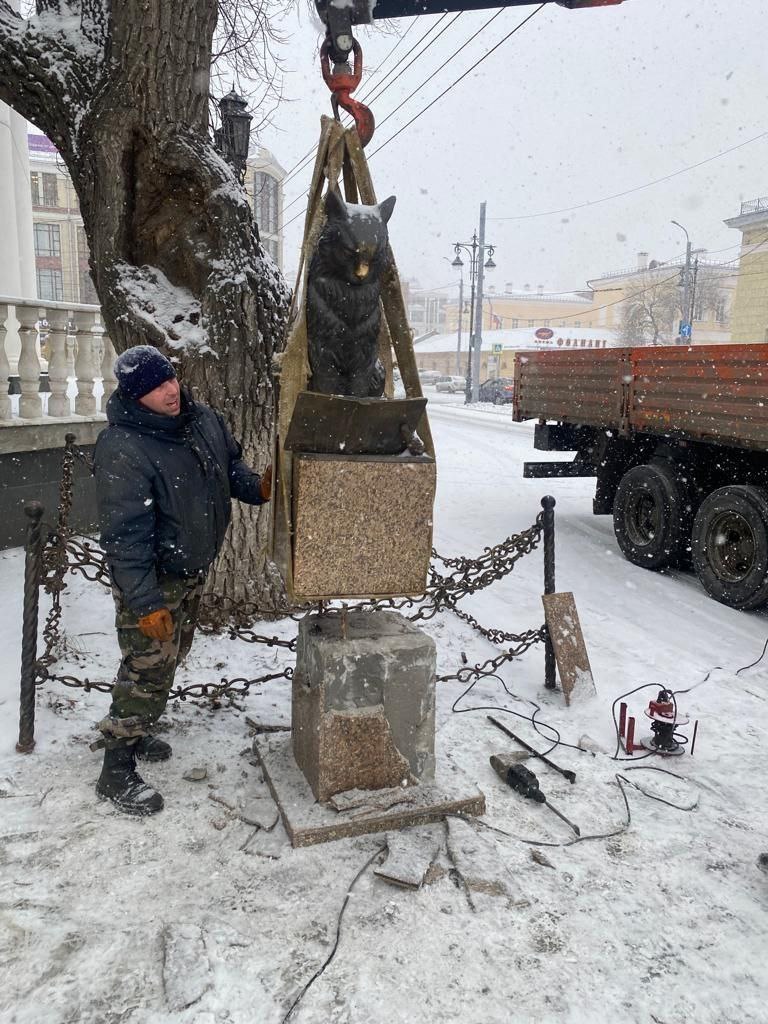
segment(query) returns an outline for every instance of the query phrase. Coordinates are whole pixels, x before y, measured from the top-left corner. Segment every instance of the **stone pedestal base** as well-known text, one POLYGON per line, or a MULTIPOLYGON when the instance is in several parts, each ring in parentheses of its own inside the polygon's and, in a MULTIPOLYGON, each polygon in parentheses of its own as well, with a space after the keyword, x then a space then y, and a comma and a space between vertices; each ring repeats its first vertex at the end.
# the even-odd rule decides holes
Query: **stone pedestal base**
POLYGON ((309 614, 300 622, 292 700, 292 740, 294 757, 317 801, 325 801, 335 794, 356 789, 378 789, 430 782, 434 779, 435 646, 433 640, 396 612, 353 610, 348 613, 309 614))
POLYGON ((481 815, 485 813, 485 796, 467 779, 445 754, 438 757, 434 779, 431 783, 393 789, 350 793, 339 796, 327 804, 318 803, 294 759, 290 736, 260 735, 254 741, 253 747, 293 847, 302 847, 348 837, 399 829, 413 825, 442 820, 448 815, 481 815))

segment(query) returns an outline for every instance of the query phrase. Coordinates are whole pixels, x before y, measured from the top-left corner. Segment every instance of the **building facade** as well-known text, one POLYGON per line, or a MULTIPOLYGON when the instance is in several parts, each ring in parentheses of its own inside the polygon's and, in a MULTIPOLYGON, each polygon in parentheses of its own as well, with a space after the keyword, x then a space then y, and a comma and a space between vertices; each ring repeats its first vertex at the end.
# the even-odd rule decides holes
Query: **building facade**
POLYGON ((252 207, 262 243, 280 269, 283 270, 283 182, 286 176, 286 172, 268 149, 261 147, 247 160, 246 169, 245 189, 252 207))
MULTIPOLYGON (((36 296, 39 300, 97 304, 98 300, 89 269, 89 251, 76 192, 65 166, 54 145, 43 135, 36 134, 28 136, 29 168, 28 194, 31 200, 36 296)), ((247 162, 246 191, 254 212, 263 245, 278 265, 282 268, 282 183, 285 173, 269 151, 260 148, 247 162)))
MULTIPOLYGON (((685 266, 684 259, 663 262, 649 260, 647 252, 638 253, 636 266, 608 272, 587 282, 594 296, 594 325, 616 331, 621 328, 626 300, 635 294, 656 285, 679 288, 685 266)), ((710 261, 702 254, 696 256, 699 288, 694 287, 691 343, 696 344, 727 343, 733 341, 730 326, 730 314, 737 271, 733 264, 710 261), (707 286, 703 285, 706 276, 707 286)), ((677 309, 665 324, 664 343, 673 344, 677 336, 680 313, 677 309)))
POLYGON ((402 283, 403 295, 407 311, 408 321, 415 338, 444 331, 446 327, 446 311, 449 304, 449 297, 441 290, 420 288, 418 282, 414 280, 407 280, 402 283))
MULTIPOLYGON (((511 284, 507 284, 502 292, 491 286, 484 288, 483 307, 483 331, 540 328, 556 328, 561 330, 570 327, 578 329, 596 326, 591 292, 546 293, 541 285, 534 291, 527 287, 522 290, 515 290, 511 284)), ((446 307, 446 329, 458 330, 458 303, 452 302, 446 307)), ((470 331, 470 310, 469 291, 465 282, 462 323, 462 331, 470 331)))
POLYGON ((76 192, 65 166, 56 148, 44 135, 32 134, 28 136, 29 168, 29 190, 32 208, 34 257, 37 299, 49 301, 94 304, 98 303, 88 264, 89 252, 76 192))
POLYGON ((732 337, 735 342, 757 342, 768 343, 768 196, 741 203, 740 215, 725 221, 726 225, 742 232, 742 245, 732 313, 732 337))
MULTIPOLYGON (((551 328, 521 328, 506 330, 488 330, 483 335, 483 346, 481 352, 481 382, 489 378, 511 376, 516 353, 527 350, 548 350, 601 349, 620 346, 620 342, 615 332, 608 329, 569 327, 563 329, 551 328)), ((462 334, 462 348, 458 349, 458 333, 436 335, 414 344, 414 351, 418 370, 436 371, 445 375, 465 375, 467 370, 468 348, 468 334, 462 334)))

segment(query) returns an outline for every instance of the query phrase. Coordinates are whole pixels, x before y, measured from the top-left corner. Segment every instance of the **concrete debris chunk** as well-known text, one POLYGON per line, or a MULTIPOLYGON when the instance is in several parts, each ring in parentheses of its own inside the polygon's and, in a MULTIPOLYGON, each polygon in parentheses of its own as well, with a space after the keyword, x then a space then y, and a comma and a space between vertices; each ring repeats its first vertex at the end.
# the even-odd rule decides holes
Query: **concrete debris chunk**
POLYGON ((383 810, 402 804, 414 803, 415 797, 415 789, 407 787, 395 787, 379 790, 369 790, 353 789, 332 796, 328 802, 336 811, 343 812, 357 811, 356 816, 383 810))
POLYGON ((469 893, 483 893, 491 896, 506 897, 510 895, 510 872, 499 851, 497 844, 474 830, 470 824, 458 818, 450 818, 446 820, 447 834, 447 852, 454 866, 469 893))
POLYGON ((269 797, 253 797, 240 801, 239 816, 244 823, 270 831, 274 828, 279 818, 279 811, 274 801, 269 797))
POLYGON ((555 866, 542 851, 535 848, 530 848, 530 856, 533 861, 540 865, 556 870, 555 866))
POLYGON ((162 941, 164 954, 163 967, 163 986, 167 1005, 170 1012, 178 1012, 196 1004, 212 986, 213 981, 210 964, 206 951, 202 928, 193 924, 169 924, 162 931, 162 941))
POLYGON ((429 869, 444 845, 444 831, 441 824, 417 829, 387 834, 387 858, 384 864, 374 869, 374 873, 388 883, 410 889, 419 889, 424 882, 429 869))
POLYGON ((195 766, 189 769, 184 773, 183 777, 185 780, 195 782, 205 780, 208 774, 206 765, 202 765, 200 766, 195 766))

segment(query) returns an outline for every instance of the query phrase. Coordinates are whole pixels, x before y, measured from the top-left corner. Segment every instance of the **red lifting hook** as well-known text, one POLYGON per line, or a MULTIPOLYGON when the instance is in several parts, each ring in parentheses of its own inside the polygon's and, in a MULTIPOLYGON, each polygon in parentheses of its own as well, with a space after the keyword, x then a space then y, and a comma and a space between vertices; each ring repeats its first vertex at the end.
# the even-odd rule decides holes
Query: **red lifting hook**
POLYGON ((362 77, 362 51, 358 42, 353 39, 354 67, 352 73, 332 73, 329 54, 331 49, 331 40, 327 37, 322 45, 320 53, 323 79, 332 93, 331 97, 334 113, 337 119, 339 105, 352 115, 362 146, 366 146, 373 136, 375 125, 373 114, 367 106, 352 98, 351 94, 358 86, 362 77))

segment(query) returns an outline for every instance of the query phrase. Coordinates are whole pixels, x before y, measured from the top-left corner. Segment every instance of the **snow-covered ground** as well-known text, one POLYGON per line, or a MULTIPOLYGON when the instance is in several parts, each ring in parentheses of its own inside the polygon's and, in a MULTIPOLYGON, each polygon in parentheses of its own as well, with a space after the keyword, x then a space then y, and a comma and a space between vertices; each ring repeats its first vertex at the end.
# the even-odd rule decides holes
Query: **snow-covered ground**
MULTIPOLYGON (((690 811, 672 808, 625 784, 632 824, 612 838, 569 844, 573 834, 554 815, 505 788, 488 766, 489 755, 516 746, 487 722, 485 710, 453 714, 459 684, 439 684, 438 742, 487 795, 486 822, 518 839, 483 830, 470 836, 478 866, 496 856, 499 895, 468 894, 448 873, 416 892, 393 888, 367 869, 356 883, 345 910, 337 955, 300 1002, 290 1020, 316 1024, 608 1024, 764 1024, 768 1019, 768 879, 754 863, 768 843, 768 818, 762 785, 768 748, 766 661, 737 677, 734 671, 758 658, 768 632, 766 613, 737 613, 713 602, 684 574, 655 575, 627 564, 617 552, 609 518, 591 516, 591 480, 524 481, 521 462, 531 457, 532 427, 512 423, 509 409, 463 409, 460 396, 431 396, 439 478, 435 544, 445 555, 475 554, 534 521, 545 488, 557 496, 557 588, 574 591, 598 689, 597 697, 569 708, 543 688, 543 651, 537 648, 500 673, 511 694, 494 678, 477 685, 458 708, 497 706, 529 716, 535 703, 569 743, 587 734, 606 752, 595 757, 561 746, 551 757, 578 773, 575 786, 545 767, 534 765, 545 793, 589 836, 618 831, 626 820, 611 716, 613 698, 645 683, 693 691, 678 698, 681 710, 700 720, 695 757, 642 763, 671 769, 682 781, 656 771, 624 771, 625 780, 690 811)), ((166 797, 166 810, 151 820, 128 819, 93 796, 101 759, 87 748, 108 698, 50 685, 39 692, 36 751, 27 757, 15 754, 22 552, 0 553, 0 638, 5 666, 0 691, 0 1021, 12 1024, 277 1024, 332 949, 342 904, 354 877, 385 839, 376 835, 292 851, 280 826, 257 831, 240 818, 274 822, 274 809, 253 758, 246 716, 271 725, 289 721, 289 687, 273 683, 236 706, 214 712, 195 702, 171 705, 167 737, 175 747, 172 761, 143 770, 166 797), (207 779, 186 782, 185 771, 205 764, 207 779)), ((94 679, 110 679, 117 657, 109 599, 97 585, 74 578, 64 599, 71 668, 94 679)), ((541 624, 542 560, 540 552, 523 559, 509 578, 466 602, 483 624, 518 631, 541 624)), ((260 674, 287 663, 284 653, 220 638, 199 638, 180 677, 191 682, 260 674)), ((492 656, 494 648, 447 612, 424 625, 438 644, 440 674, 492 656)), ((524 720, 506 714, 509 725, 541 749, 547 744, 524 720)), ((655 692, 649 688, 629 700, 637 714, 655 692)), ((289 621, 268 629, 290 636, 296 624, 289 621)))

